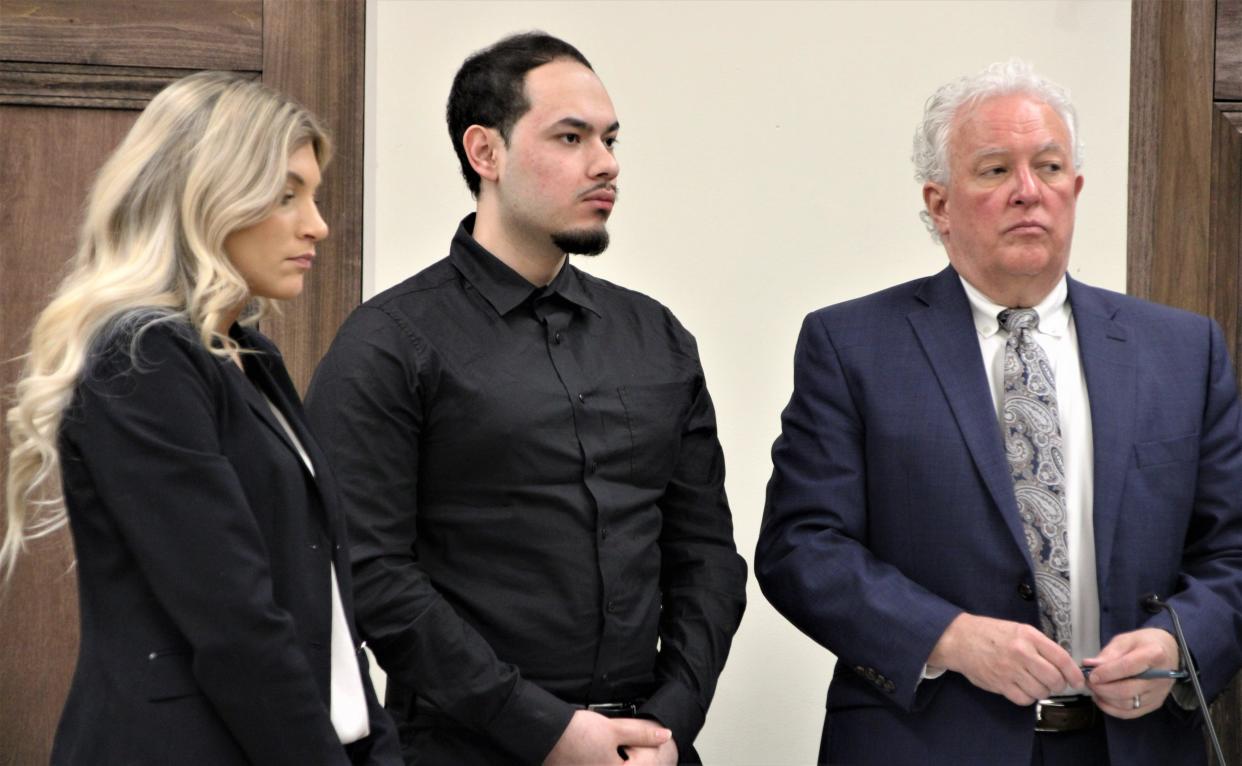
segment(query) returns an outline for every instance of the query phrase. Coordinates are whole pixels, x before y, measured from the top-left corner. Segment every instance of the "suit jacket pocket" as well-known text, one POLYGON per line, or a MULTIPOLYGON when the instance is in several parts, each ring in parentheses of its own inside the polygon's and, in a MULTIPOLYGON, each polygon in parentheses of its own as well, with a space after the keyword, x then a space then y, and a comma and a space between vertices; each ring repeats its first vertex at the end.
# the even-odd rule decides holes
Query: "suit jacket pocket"
POLYGON ((1140 469, 1177 462, 1198 460, 1200 439, 1199 432, 1171 439, 1135 443, 1134 447, 1137 465, 1140 469))
POLYGON ((176 699, 201 693, 201 689, 193 674, 191 667, 192 653, 188 650, 164 650, 151 652, 147 659, 147 668, 144 680, 144 696, 149 701, 163 701, 176 699))

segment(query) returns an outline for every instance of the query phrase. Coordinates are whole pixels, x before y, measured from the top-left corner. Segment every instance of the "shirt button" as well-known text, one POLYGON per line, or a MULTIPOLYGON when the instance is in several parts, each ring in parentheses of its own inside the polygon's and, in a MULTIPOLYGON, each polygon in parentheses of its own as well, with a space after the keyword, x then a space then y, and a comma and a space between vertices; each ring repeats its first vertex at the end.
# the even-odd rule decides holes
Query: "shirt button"
POLYGON ((607 540, 609 533, 609 529, 606 527, 601 530, 601 539, 607 540))
POLYGON ((593 474, 597 471, 598 467, 598 463, 595 461, 590 461, 587 467, 589 474, 593 474))
POLYGON ((580 392, 577 396, 578 400, 583 403, 585 402, 585 395, 581 393, 580 392))
POLYGON ((559 344, 562 338, 561 334, 558 330, 554 335, 553 339, 555 344, 559 344))
POLYGON ((608 600, 606 607, 606 611, 611 614, 616 612, 617 610, 616 604, 614 600, 608 600))
POLYGON ((319 548, 319 544, 317 543, 311 543, 309 547, 310 547, 311 550, 316 550, 316 552, 319 548))
POLYGON ((608 681, 610 676, 609 673, 606 672, 601 675, 601 680, 606 681, 608 681))

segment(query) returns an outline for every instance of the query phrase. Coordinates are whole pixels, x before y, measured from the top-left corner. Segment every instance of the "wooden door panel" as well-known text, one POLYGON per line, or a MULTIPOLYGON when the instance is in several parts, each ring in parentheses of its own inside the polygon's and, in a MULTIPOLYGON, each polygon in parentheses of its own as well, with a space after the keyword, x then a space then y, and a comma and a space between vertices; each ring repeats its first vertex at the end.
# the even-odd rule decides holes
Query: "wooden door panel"
POLYGON ((263 81, 288 93, 322 118, 337 148, 320 193, 322 212, 331 229, 329 238, 317 246, 318 257, 301 296, 285 306, 281 315, 265 321, 262 328, 281 348, 291 376, 300 391, 304 392, 317 362, 323 356, 344 319, 361 300, 363 196, 363 129, 365 70, 363 39, 365 5, 361 2, 307 3, 300 0, 268 0, 265 6, 263 81))
POLYGON ((99 108, 140 110, 165 86, 188 73, 182 69, 135 67, 106 67, 70 64, 14 62, 0 61, 0 103, 48 106, 81 106, 99 108))
POLYGON ((1223 101, 1242 101, 1242 0, 1219 0, 1217 5, 1216 36, 1215 99, 1223 101))
POLYGON ((1214 304, 1223 308, 1214 315, 1224 331, 1235 366, 1242 367, 1242 319, 1238 296, 1242 294, 1242 216, 1238 213, 1242 205, 1242 103, 1213 105, 1213 124, 1210 222, 1211 262, 1214 266, 1215 292, 1214 304))
POLYGON ((1208 204, 1210 197, 1210 148, 1213 57, 1213 13, 1210 5, 1153 2, 1136 4, 1132 16, 1132 63, 1144 58, 1144 66, 1132 65, 1130 90, 1128 250, 1127 293, 1211 315, 1212 276, 1208 253, 1208 204))
POLYGON ((167 67, 187 69, 258 70, 262 64, 263 0, 137 0, 94 2, 87 0, 3 0, 0 4, 0 57, 8 61, 43 62, 144 67, 167 67))
MULTIPOLYGON (((30 324, 60 280, 76 245, 76 232, 83 201, 96 170, 129 128, 138 113, 129 111, 89 109, 54 109, 0 105, 5 140, 0 142, 0 231, 6 232, 0 255, 0 359, 13 360, 27 349, 30 324)), ((76 587, 71 543, 66 529, 32 544, 16 570, 9 592, 0 597, 0 625, 5 638, 0 645, 0 763, 21 764, 46 763, 55 724, 68 689, 78 642, 76 587)), ((19 371, 19 363, 7 362, 0 369, 3 390, 9 390, 19 371)), ((7 464, 8 432, 0 432, 0 471, 7 464)))

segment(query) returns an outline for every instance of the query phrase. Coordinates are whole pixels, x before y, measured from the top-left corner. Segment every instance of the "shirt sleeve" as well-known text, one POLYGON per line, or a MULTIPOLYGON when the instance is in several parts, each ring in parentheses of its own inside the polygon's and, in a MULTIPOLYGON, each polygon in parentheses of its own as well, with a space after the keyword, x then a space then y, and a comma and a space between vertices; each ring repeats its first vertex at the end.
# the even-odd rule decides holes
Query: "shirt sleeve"
POLYGON ((442 597, 420 564, 417 553, 419 452, 426 403, 431 396, 421 376, 434 377, 434 370, 420 370, 419 355, 424 343, 407 324, 378 308, 362 307, 348 319, 316 372, 307 397, 307 414, 341 486, 351 548, 357 625, 385 672, 444 714, 487 737, 526 763, 540 763, 566 729, 575 708, 522 677, 516 667, 499 659, 491 646, 442 597))
POLYGON ((664 521, 660 532, 662 609, 659 632, 660 646, 655 669, 657 689, 641 707, 640 715, 652 717, 671 730, 680 752, 686 753, 699 733, 745 607, 746 564, 736 551, 730 510, 724 488, 724 458, 718 438, 714 408, 703 377, 693 339, 681 329, 695 366, 693 398, 683 429, 675 470, 658 504, 664 521))
MULTIPOLYGON (((191 646, 191 671, 199 688, 252 762, 277 765, 348 764, 315 682, 310 662, 299 646, 292 617, 275 602, 269 554, 234 467, 222 451, 217 418, 223 371, 217 361, 171 327, 158 325, 143 332, 135 363, 130 359, 128 338, 120 338, 87 374, 64 424, 64 459, 82 463, 66 472, 66 497, 72 511, 102 508, 125 548, 118 556, 131 557, 158 603, 191 646)), ((95 516, 80 522, 93 528, 105 523, 95 516)))

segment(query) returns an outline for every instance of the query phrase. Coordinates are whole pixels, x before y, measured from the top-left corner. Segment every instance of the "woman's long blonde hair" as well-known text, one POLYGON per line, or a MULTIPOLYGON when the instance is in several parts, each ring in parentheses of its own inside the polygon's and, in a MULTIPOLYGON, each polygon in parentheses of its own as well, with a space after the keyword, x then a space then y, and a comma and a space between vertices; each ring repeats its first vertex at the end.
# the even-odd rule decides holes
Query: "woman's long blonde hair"
MULTIPOLYGON (((229 233, 264 220, 272 211, 285 185, 289 154, 309 142, 321 167, 330 160, 331 144, 319 121, 299 104, 255 81, 230 73, 202 72, 170 84, 149 103, 124 140, 100 170, 89 194, 77 250, 67 275, 34 324, 29 351, 6 419, 11 441, 6 488, 7 528, 0 550, 0 581, 7 581, 26 542, 59 529, 65 522, 57 433, 93 346, 112 321, 123 317, 138 324, 137 331, 157 321, 179 320, 193 325, 205 347, 220 355, 236 352, 236 343, 216 330, 222 320, 251 298, 246 283, 227 258, 222 244, 229 233)), ((272 309, 266 299, 256 299, 248 321, 256 321, 272 309)))

